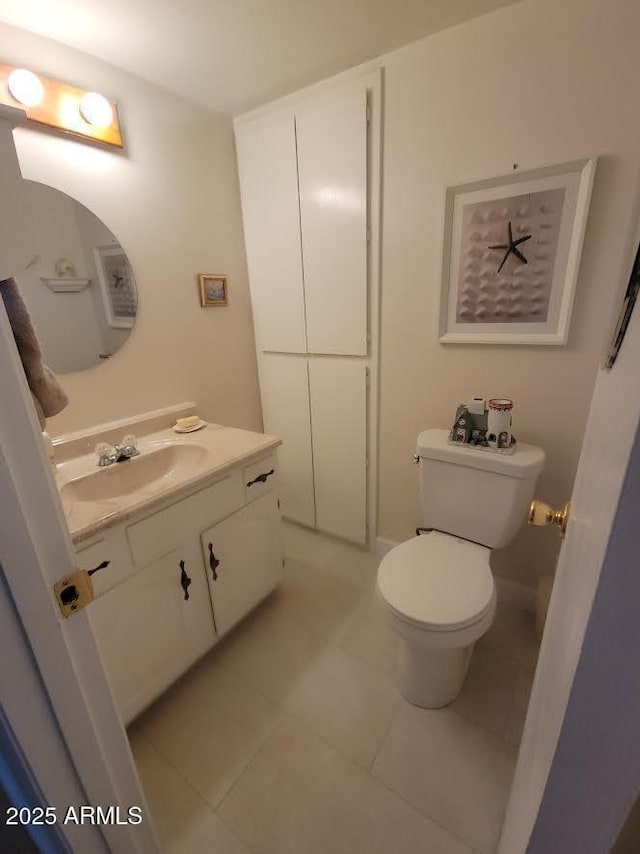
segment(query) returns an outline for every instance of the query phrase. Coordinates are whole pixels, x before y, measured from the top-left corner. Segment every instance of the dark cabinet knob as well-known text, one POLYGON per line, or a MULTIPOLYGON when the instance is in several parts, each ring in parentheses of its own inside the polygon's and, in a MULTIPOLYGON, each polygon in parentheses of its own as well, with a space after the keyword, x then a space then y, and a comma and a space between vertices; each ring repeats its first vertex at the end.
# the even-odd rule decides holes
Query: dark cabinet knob
POLYGON ((185 564, 184 560, 180 560, 179 564, 181 571, 180 581, 182 588, 184 592, 184 601, 188 600, 190 596, 188 589, 192 582, 185 569, 185 564))
POLYGON ((215 582, 218 578, 217 573, 217 569, 220 564, 220 562, 215 555, 213 550, 213 546, 212 542, 208 542, 209 558, 209 563, 211 570, 213 579, 215 582))

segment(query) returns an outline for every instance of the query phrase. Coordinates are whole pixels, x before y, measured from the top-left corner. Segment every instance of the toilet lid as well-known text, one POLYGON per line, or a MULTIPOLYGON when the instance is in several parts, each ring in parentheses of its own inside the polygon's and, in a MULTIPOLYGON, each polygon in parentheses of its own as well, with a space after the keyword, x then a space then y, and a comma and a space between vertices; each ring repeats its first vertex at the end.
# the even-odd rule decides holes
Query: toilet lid
POLYGON ((383 559, 378 570, 378 589, 389 606, 402 618, 433 630, 454 630, 473 624, 483 616, 492 605, 494 594, 494 581, 489 565, 490 549, 437 531, 433 531, 407 541, 392 549, 383 559))

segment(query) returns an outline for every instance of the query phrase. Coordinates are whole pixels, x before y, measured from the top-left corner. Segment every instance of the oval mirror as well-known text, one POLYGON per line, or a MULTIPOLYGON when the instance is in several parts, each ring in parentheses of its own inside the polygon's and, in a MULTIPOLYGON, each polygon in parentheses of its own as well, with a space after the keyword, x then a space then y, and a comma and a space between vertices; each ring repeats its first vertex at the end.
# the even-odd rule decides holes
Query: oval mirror
POLYGON ((115 236, 100 219, 83 205, 61 191, 34 181, 23 181, 25 198, 32 227, 33 256, 19 276, 18 284, 32 319, 43 353, 44 362, 56 373, 80 371, 101 363, 115 353, 127 339, 135 322, 137 307, 137 295, 133 272, 127 257, 115 236))

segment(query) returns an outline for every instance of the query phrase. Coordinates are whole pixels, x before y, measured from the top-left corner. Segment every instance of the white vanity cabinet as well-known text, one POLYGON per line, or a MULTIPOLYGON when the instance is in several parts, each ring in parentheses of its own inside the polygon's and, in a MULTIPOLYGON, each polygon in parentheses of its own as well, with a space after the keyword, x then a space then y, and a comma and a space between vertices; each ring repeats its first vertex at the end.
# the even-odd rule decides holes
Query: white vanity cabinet
POLYGON ((96 598, 87 611, 122 720, 129 723, 277 585, 282 575, 283 551, 275 455, 271 454, 249 464, 237 466, 211 484, 179 499, 148 516, 113 525, 91 544, 77 550, 78 568, 91 569, 110 561, 93 575, 96 598))

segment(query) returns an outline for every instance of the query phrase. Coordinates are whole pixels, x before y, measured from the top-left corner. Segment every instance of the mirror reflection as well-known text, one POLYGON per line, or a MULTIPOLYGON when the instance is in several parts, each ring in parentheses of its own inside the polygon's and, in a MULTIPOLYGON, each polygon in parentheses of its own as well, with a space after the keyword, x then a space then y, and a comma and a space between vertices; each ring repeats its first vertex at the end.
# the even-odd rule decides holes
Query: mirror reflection
POLYGON ((137 310, 137 296, 133 272, 127 257, 115 236, 99 218, 83 205, 61 191, 33 181, 24 181, 24 193, 32 228, 33 256, 19 276, 19 287, 31 316, 43 353, 44 360, 57 374, 87 369, 108 358, 120 348, 129 335, 134 324, 137 310))

